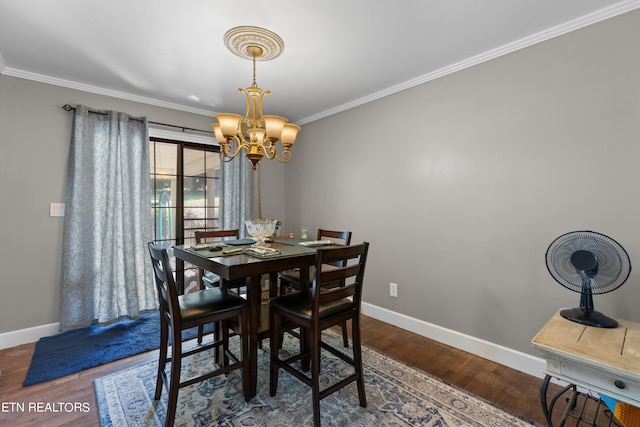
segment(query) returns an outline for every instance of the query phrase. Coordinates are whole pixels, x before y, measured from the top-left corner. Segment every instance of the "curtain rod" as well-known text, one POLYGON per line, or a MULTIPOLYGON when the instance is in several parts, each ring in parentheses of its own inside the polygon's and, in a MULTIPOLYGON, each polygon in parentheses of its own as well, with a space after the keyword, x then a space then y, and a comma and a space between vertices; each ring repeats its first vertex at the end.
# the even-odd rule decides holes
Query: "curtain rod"
MULTIPOLYGON (((182 129, 183 132, 187 131, 191 131, 214 134, 214 131, 203 130, 192 128, 176 125, 169 124, 158 122, 151 121, 147 121, 147 123, 162 126, 175 128, 182 129)), ((67 112, 76 110, 76 108, 66 103, 62 108, 67 112)), ((108 114, 101 111, 92 110, 88 109, 89 113, 99 114, 104 115, 108 114)), ((140 119, 132 118, 134 120, 138 120, 140 119)))

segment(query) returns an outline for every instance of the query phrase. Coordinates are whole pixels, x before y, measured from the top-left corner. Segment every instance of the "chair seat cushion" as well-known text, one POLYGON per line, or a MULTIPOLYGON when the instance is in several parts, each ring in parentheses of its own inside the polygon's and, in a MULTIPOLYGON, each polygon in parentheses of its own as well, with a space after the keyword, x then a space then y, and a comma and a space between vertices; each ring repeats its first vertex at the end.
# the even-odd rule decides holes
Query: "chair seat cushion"
MULTIPOLYGON (((206 273, 203 278, 203 281, 205 288, 210 288, 219 287, 221 282, 219 276, 212 273, 206 273)), ((246 285, 246 279, 237 279, 235 280, 226 282, 226 287, 236 289, 244 288, 246 285)))
MULTIPOLYGON (((298 269, 294 271, 288 271, 280 273, 280 279, 285 282, 288 286, 296 289, 300 289, 300 273, 298 269)), ((329 271, 338 267, 328 264, 323 264, 322 271, 329 271)), ((309 277, 312 279, 315 274, 315 267, 311 266, 309 269, 309 277)))
MULTIPOLYGON (((311 317, 311 313, 313 300, 310 292, 301 291, 277 297, 271 299, 269 303, 271 308, 277 308, 284 312, 294 316, 309 320, 311 317)), ((347 298, 344 298, 319 306, 319 320, 325 319, 341 312, 349 310, 353 308, 353 302, 347 298)))
POLYGON ((214 287, 218 287, 220 282, 220 280, 219 276, 213 273, 206 273, 203 278, 204 285, 209 288, 214 287))
POLYGON ((187 322, 210 315, 212 312, 221 313, 234 310, 248 304, 246 300, 225 288, 218 287, 185 294, 178 297, 179 304, 183 322, 187 322))
POLYGON ((293 288, 298 289, 300 288, 300 273, 298 269, 294 271, 289 271, 280 273, 279 277, 282 282, 286 283, 286 285, 293 288))

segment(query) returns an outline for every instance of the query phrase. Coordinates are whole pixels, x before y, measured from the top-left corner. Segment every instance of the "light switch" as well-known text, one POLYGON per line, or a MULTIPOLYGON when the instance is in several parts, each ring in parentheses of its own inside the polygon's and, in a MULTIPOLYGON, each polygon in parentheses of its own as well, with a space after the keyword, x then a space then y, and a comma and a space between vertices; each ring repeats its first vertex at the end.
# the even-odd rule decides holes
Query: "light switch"
POLYGON ((65 204, 63 203, 52 203, 54 202, 50 203, 50 217, 64 217, 65 211, 65 204))

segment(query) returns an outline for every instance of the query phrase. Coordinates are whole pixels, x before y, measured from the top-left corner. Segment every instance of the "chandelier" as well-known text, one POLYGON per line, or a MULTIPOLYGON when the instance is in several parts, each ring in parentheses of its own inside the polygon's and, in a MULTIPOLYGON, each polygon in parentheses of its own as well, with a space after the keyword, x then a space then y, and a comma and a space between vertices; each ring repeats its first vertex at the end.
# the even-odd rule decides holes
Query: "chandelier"
POLYGON ((279 36, 263 28, 243 26, 233 28, 226 33, 224 38, 227 48, 233 53, 243 58, 253 60, 253 84, 245 89, 241 88, 237 90, 245 95, 246 103, 246 112, 244 116, 231 113, 219 113, 215 115, 218 122, 211 125, 213 129, 217 140, 221 147, 220 154, 220 159, 226 162, 232 160, 244 150, 247 158, 252 163, 252 167, 255 171, 258 164, 265 157, 270 160, 274 158, 283 163, 289 162, 293 156, 290 150, 301 127, 288 122, 288 118, 272 115, 263 115, 262 106, 264 97, 272 92, 260 89, 256 83, 256 60, 271 60, 278 56, 284 48, 284 43, 279 36), (279 154, 276 144, 279 140, 282 147, 279 154))

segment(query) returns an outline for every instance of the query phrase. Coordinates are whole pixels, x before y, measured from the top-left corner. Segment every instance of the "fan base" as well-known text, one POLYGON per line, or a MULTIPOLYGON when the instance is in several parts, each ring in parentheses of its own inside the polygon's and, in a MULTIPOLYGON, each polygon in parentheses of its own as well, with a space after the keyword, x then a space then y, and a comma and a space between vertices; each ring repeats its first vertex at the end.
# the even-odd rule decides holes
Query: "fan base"
POLYGON ((599 312, 582 308, 574 308, 570 309, 565 309, 560 311, 561 316, 568 320, 589 326, 604 328, 615 328, 619 325, 617 321, 599 312))

